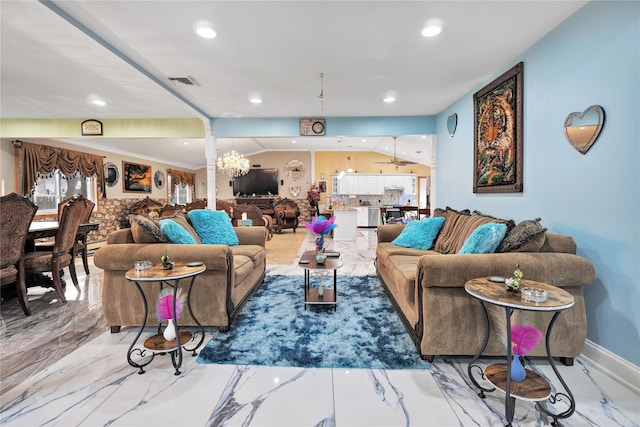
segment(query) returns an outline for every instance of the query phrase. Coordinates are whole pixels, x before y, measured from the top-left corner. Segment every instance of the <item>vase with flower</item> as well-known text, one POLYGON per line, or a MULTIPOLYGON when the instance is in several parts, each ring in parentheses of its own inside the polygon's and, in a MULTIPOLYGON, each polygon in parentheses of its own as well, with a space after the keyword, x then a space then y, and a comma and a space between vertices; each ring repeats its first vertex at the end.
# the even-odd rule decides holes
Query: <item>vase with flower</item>
POLYGON ((163 332, 163 336, 166 341, 171 341, 176 339, 177 332, 176 321, 180 316, 183 308, 183 297, 182 290, 178 290, 176 298, 174 295, 174 291, 170 288, 166 288, 161 291, 156 303, 156 313, 159 322, 167 321, 167 325, 163 332))
POLYGON ((310 230, 316 237, 316 255, 315 260, 317 264, 324 264, 327 256, 325 252, 325 242, 324 237, 332 231, 337 226, 334 222, 336 216, 332 216, 328 219, 320 214, 320 216, 312 218, 312 222, 301 221, 300 224, 310 230))
POLYGON ((511 359, 511 380, 518 382, 523 381, 526 377, 526 372, 522 364, 521 358, 536 347, 543 336, 542 332, 533 327, 525 325, 513 325, 511 329, 512 361, 511 359))

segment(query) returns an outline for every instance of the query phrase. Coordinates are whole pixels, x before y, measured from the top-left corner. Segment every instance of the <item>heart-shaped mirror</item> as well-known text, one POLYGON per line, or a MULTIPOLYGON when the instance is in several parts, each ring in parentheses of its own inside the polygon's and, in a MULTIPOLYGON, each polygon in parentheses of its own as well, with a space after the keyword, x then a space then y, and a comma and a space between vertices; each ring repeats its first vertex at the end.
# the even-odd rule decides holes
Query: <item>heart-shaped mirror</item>
POLYGON ((447 129, 451 137, 453 137, 455 133, 457 126, 457 115, 458 114, 454 113, 448 117, 447 120, 447 129))
POLYGON ((603 108, 598 105, 592 105, 586 109, 583 113, 573 112, 568 115, 564 123, 564 132, 567 140, 576 150, 583 154, 587 152, 595 142, 599 135, 604 125, 605 116, 603 108))

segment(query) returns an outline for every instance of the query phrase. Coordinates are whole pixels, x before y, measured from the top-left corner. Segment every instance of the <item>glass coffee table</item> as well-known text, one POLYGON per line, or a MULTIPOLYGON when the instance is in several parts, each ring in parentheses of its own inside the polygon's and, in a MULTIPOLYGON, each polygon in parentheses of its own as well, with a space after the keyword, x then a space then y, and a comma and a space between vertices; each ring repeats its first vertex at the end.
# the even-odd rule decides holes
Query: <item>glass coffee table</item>
POLYGON ((342 263, 339 252, 327 252, 327 258, 323 264, 318 264, 315 259, 316 251, 305 251, 300 258, 299 265, 304 268, 304 289, 305 293, 304 297, 305 311, 308 305, 332 305, 335 311, 337 307, 337 269, 342 268, 342 263), (325 288, 322 283, 322 274, 317 274, 320 285, 316 288, 310 288, 310 273, 312 269, 316 273, 333 270, 333 288, 325 288))

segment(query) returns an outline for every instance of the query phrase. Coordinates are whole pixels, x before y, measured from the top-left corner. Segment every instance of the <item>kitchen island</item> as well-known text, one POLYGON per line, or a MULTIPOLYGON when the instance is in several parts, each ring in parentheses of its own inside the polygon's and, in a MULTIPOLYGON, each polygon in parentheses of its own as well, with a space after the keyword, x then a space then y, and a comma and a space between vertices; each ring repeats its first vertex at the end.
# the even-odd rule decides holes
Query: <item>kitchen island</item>
POLYGON ((337 226, 333 231, 333 237, 334 241, 352 241, 356 239, 357 219, 357 209, 349 207, 344 207, 342 208, 337 208, 333 210, 333 215, 336 217, 334 222, 337 226))

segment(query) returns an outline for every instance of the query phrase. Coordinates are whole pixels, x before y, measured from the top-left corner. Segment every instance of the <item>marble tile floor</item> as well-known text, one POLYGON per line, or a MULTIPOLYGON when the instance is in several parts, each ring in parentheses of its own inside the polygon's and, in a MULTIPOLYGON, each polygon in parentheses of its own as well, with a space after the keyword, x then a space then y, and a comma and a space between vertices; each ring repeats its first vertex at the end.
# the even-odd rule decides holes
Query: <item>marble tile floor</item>
MULTIPOLYGON (((205 426, 499 426, 505 424, 503 394, 490 392, 483 400, 470 388, 466 372, 467 358, 437 358, 430 370, 374 370, 318 369, 196 364, 194 358, 185 353, 181 375, 175 377, 169 356, 157 356, 142 376, 126 362, 126 352, 136 332, 135 328, 124 328, 121 333, 111 334, 101 318, 100 297, 101 271, 92 266, 91 276, 80 276, 82 290, 78 294, 72 285, 67 287, 68 304, 58 304, 53 290, 37 289, 29 291, 33 315, 25 318, 15 298, 2 301, 1 362, 0 424, 10 426, 56 425, 61 426, 205 426)), ((640 422, 640 396, 578 358, 574 367, 558 366, 577 401, 576 413, 561 423, 566 426, 638 426, 640 422)), ((356 242, 333 242, 334 248, 342 253, 344 264, 339 275, 375 274, 373 260, 376 238, 374 230, 359 229, 356 242)), ((539 413, 531 402, 518 401, 513 424, 517 426, 546 426, 552 421, 539 413)), ((303 274, 295 262, 291 265, 269 266, 267 274, 303 274)), ((536 358, 529 367, 550 378, 555 378, 548 363, 536 358)), ((313 241, 311 234, 299 250, 312 249, 313 241)), ((206 338, 218 331, 209 327, 206 338)), ((482 365, 494 362, 482 359, 482 365)))

